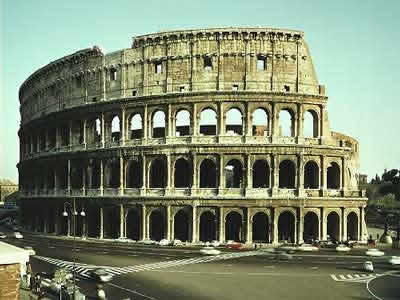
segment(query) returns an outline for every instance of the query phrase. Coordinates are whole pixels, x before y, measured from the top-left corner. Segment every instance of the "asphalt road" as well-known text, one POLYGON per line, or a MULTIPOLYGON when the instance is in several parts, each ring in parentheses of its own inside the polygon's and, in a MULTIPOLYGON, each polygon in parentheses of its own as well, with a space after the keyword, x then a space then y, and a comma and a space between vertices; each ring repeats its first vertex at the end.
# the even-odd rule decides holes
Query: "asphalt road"
POLYGON ((374 262, 374 273, 367 273, 362 270, 362 263, 367 259, 361 251, 353 250, 351 254, 340 255, 332 251, 324 251, 295 254, 291 260, 279 260, 272 254, 259 251, 234 251, 222 249, 222 254, 216 257, 200 256, 198 248, 157 248, 150 246, 92 242, 88 243, 84 242, 68 240, 35 237, 26 234, 23 240, 7 239, 15 245, 31 245, 38 254, 32 258, 33 271, 52 271, 58 265, 71 267, 75 259, 80 286, 86 295, 95 296, 95 282, 85 276, 86 270, 97 266, 103 266, 110 272, 116 274, 113 280, 104 286, 108 299, 151 299, 155 300, 174 299, 283 299, 352 299, 356 300, 367 299, 400 299, 400 266, 392 267, 385 262, 386 258, 367 258, 374 262))

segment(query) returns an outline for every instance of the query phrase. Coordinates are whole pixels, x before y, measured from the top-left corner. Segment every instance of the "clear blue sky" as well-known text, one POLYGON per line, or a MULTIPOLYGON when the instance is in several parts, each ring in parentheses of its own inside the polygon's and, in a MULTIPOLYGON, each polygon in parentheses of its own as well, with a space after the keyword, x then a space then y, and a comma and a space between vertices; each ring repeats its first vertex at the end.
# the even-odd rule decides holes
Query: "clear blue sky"
POLYGON ((0 5, 1 13, 1 61, 0 152, 0 178, 18 179, 16 165, 18 161, 19 143, 17 133, 20 121, 18 95, 19 86, 32 72, 53 60, 83 48, 99 45, 107 52, 130 47, 132 36, 171 29, 199 28, 222 26, 262 26, 303 30, 310 48, 319 81, 327 87, 329 118, 332 129, 352 136, 359 140, 361 155, 361 172, 368 174, 369 178, 377 173, 381 174, 384 168, 400 168, 400 127, 398 94, 400 61, 400 23, 399 19, 400 1, 351 0, 335 1, 284 1, 251 0, 247 1, 174 1, 160 0, 134 1, 130 0, 96 1, 71 1, 37 0, 33 1, 3 0, 0 5))

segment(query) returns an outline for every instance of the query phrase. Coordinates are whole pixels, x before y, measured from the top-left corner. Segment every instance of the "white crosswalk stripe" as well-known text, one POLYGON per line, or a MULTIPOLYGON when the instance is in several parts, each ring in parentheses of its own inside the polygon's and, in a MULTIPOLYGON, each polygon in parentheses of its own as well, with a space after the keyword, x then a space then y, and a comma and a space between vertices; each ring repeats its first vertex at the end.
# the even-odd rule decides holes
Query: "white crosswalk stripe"
POLYGON ((204 256, 191 258, 187 259, 171 260, 167 261, 134 266, 120 267, 104 266, 100 266, 78 263, 40 256, 35 256, 35 258, 39 259, 58 266, 66 268, 72 271, 74 268, 76 273, 83 277, 87 278, 91 277, 86 273, 90 270, 97 268, 103 268, 107 272, 113 275, 120 275, 137 272, 150 271, 167 268, 188 265, 192 264, 205 263, 215 261, 231 259, 250 256, 259 255, 259 252, 255 251, 246 251, 244 252, 238 252, 222 254, 214 256, 204 256))
POLYGON ((371 279, 381 276, 385 275, 384 274, 374 273, 370 274, 330 274, 330 276, 334 281, 343 282, 353 282, 364 283, 371 279))

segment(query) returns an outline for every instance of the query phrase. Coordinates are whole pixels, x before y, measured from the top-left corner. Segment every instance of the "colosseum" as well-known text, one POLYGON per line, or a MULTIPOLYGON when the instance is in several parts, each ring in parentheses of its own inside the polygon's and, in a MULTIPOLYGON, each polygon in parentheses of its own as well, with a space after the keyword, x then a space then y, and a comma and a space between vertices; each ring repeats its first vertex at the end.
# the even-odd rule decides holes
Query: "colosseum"
POLYGON ((301 31, 257 27, 253 28, 222 28, 173 31, 134 36, 132 47, 106 54, 98 47, 81 50, 52 62, 33 73, 20 87, 19 96, 21 113, 19 179, 21 194, 21 217, 27 230, 49 234, 107 239, 149 240, 176 239, 193 243, 216 240, 223 242, 233 240, 248 243, 298 243, 314 239, 363 240, 367 238, 365 219, 366 194, 358 188, 359 164, 359 144, 354 138, 330 130, 325 87, 318 82, 309 49, 301 31))

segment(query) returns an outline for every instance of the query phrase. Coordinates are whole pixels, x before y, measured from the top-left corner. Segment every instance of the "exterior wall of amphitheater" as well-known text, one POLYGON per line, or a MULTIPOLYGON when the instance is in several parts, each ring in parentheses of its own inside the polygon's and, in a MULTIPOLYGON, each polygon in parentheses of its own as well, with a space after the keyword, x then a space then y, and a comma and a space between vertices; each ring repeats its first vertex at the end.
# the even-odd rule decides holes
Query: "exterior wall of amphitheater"
POLYGON ((98 47, 82 50, 50 63, 32 74, 21 86, 19 96, 21 113, 19 179, 23 218, 28 229, 47 233, 86 236, 102 238, 127 238, 139 240, 168 238, 196 242, 209 240, 277 243, 282 241, 299 242, 311 239, 361 240, 367 237, 364 212, 366 201, 364 192, 358 189, 359 145, 354 138, 330 130, 325 89, 318 81, 304 34, 298 31, 264 28, 218 28, 216 29, 175 31, 133 37, 132 47, 104 55, 98 47), (62 217, 62 211, 71 208, 79 214, 75 217, 62 217), (289 116, 288 134, 283 128, 282 112, 289 116), (305 126, 311 126, 311 134, 305 134, 305 126), (86 217, 79 216, 85 210, 86 217))

